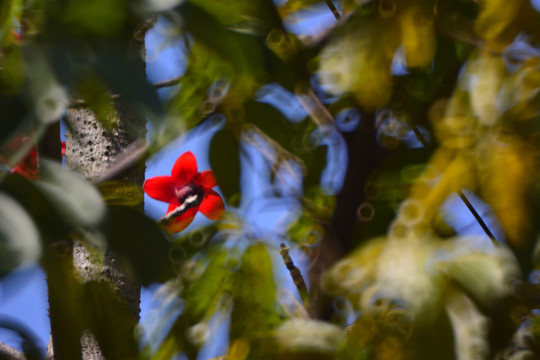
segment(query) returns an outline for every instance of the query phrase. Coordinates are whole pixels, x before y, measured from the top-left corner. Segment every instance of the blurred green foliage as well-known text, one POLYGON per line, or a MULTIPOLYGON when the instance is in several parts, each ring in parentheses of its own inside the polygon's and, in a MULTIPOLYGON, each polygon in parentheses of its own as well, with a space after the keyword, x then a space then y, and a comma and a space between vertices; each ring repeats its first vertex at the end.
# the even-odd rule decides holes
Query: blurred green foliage
MULTIPOLYGON (((61 1, 3 0, 0 6, 0 274, 1 278, 21 265, 39 261, 50 279, 51 308, 63 315, 50 324, 66 359, 80 358, 80 336, 86 328, 95 334, 105 356, 112 359, 170 359, 180 352, 195 360, 205 346, 224 336, 213 324, 228 321, 228 359, 467 359, 508 358, 517 354, 539 357, 538 318, 531 310, 539 305, 537 248, 539 195, 538 161, 540 121, 540 14, 528 0, 374 0, 333 2, 337 9, 332 13, 330 0, 228 0, 136 0, 61 1), (39 178, 33 181, 11 172, 70 107, 88 107, 109 132, 118 125, 111 117, 111 98, 120 98, 151 122, 152 132, 142 158, 146 158, 191 129, 207 125, 220 126, 209 144, 209 160, 229 210, 222 220, 174 238, 137 208, 143 200, 141 188, 131 183, 114 180, 97 185, 62 167, 59 159, 39 159, 39 178), (113 291, 99 282, 80 283, 74 273, 70 250, 72 238, 82 239, 89 247, 113 249, 125 271, 140 284, 162 283, 157 295, 164 305, 157 340, 150 345, 133 335, 136 323, 113 291), (155 20, 156 14, 170 22, 176 36, 184 38, 186 69, 173 96, 162 103, 140 70, 142 36, 139 27, 155 20), (244 161, 253 151, 261 155, 272 191, 268 198, 282 204, 294 202, 297 212, 288 217, 284 235, 254 231, 242 216, 246 199, 240 179, 249 179, 244 161), (496 246, 477 246, 478 236, 466 236, 450 226, 449 215, 440 210, 450 196, 465 189, 475 193, 493 212, 481 216, 500 226, 496 246), (297 257, 308 263, 302 270, 310 289, 310 300, 303 304, 295 288, 284 289, 281 279, 288 276, 277 255, 282 241, 289 241, 297 257), (310 12, 322 10, 336 17, 335 24, 313 36, 296 35, 289 27, 310 12), (304 108, 302 115, 290 119, 279 102, 272 105, 261 100, 269 83, 304 108), (25 135, 33 138, 22 146, 9 148, 25 135), (324 177, 332 178, 335 188, 324 187, 324 177)), ((15 329, 28 342, 34 341, 15 325, 0 323, 0 327, 15 329)), ((35 347, 28 346, 27 357, 36 358, 35 347)))

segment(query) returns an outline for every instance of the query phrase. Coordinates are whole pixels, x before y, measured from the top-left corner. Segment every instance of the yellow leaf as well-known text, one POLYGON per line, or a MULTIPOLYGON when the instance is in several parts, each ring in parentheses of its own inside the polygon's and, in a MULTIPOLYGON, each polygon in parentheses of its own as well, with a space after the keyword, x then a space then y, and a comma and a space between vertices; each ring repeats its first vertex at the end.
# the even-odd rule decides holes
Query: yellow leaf
POLYGON ((347 92, 353 93, 360 105, 368 111, 372 111, 379 107, 384 106, 390 99, 392 87, 391 64, 396 50, 399 44, 399 36, 397 24, 393 19, 371 18, 360 18, 340 37, 333 40, 323 51, 320 58, 320 79, 323 86, 327 90, 335 95, 341 95, 347 92))
POLYGON ((530 0, 514 0, 510 1, 500 0, 483 0, 481 6, 481 11, 475 23, 475 29, 478 35, 482 37, 488 41, 489 46, 495 46, 495 49, 500 50, 509 43, 511 42, 519 30, 517 29, 512 29, 512 23, 519 19, 519 12, 524 2, 530 0))
POLYGON ((487 51, 483 51, 478 58, 469 63, 467 76, 468 80, 468 88, 470 96, 470 101, 473 113, 478 119, 481 124, 487 126, 494 125, 500 117, 500 113, 497 106, 499 105, 498 96, 499 92, 506 74, 505 66, 502 57, 487 51))
POLYGON ((462 152, 446 149, 441 147, 433 155, 420 181, 411 188, 411 198, 416 199, 423 213, 423 223, 429 223, 436 218, 439 209, 443 202, 452 194, 464 188, 474 189, 475 185, 474 170, 473 172, 474 160, 462 152))
POLYGON ((536 154, 532 147, 520 140, 516 136, 505 135, 486 144, 483 152, 477 158, 478 166, 484 170, 481 174, 481 194, 484 200, 489 203, 503 228, 509 244, 520 249, 527 246, 527 238, 530 234, 531 228, 531 223, 529 215, 531 212, 529 200, 533 180, 537 174, 536 154))
POLYGON ((402 34, 401 32, 402 43, 404 47, 406 60, 409 67, 422 67, 430 65, 435 53, 436 46, 433 22, 433 14, 426 11, 419 6, 412 6, 407 8, 400 18, 402 34))

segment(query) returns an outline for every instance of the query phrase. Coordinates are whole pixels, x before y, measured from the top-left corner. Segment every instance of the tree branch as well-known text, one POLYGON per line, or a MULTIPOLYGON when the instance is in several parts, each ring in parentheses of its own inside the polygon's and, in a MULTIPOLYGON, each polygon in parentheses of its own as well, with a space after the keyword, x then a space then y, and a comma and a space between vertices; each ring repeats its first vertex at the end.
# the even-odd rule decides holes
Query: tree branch
POLYGON ((23 353, 8 345, 4 343, 0 342, 0 359, 3 360, 27 360, 27 359, 23 353))
POLYGON ((341 19, 341 15, 333 3, 332 0, 325 0, 326 3, 329 8, 332 12, 332 13, 336 19, 337 20, 339 21, 341 19))
POLYGON ((280 254, 289 272, 294 283, 298 290, 302 300, 306 301, 308 296, 307 288, 303 277, 299 269, 295 265, 289 254, 289 249, 284 243, 280 243, 280 254))
MULTIPOLYGON (((158 89, 175 86, 181 82, 182 76, 177 77, 173 78, 162 81, 152 84, 153 89, 158 89)), ((74 99, 68 107, 69 108, 76 108, 87 107, 88 105, 87 101, 82 99, 74 99)), ((111 100, 119 100, 122 96, 119 94, 111 94, 110 96, 111 100)))

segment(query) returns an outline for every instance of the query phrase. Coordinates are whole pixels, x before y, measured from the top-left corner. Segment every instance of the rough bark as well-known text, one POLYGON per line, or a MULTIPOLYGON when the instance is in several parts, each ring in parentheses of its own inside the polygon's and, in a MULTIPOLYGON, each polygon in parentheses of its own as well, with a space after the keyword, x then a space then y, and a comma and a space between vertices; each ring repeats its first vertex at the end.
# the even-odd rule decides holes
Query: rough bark
POLYGON ((0 359, 5 360, 26 360, 26 358, 23 353, 22 353, 15 349, 10 346, 0 342, 0 359))
MULTIPOLYGON (((121 97, 116 96, 111 98, 109 114, 105 122, 100 122, 90 109, 82 107, 69 109, 67 113, 66 156, 66 167, 71 168, 89 180, 94 181, 100 178, 110 170, 128 147, 136 142, 144 141, 146 134, 146 120, 144 116, 132 111, 128 105, 122 101, 121 97), (101 123, 114 124, 113 128, 109 129, 105 128, 101 123)), ((78 240, 73 240, 73 266, 78 277, 82 282, 95 281, 108 283, 133 315, 133 324, 138 323, 140 308, 140 286, 121 269, 114 254, 108 249, 96 256, 96 249, 88 249, 86 244, 78 240)), ((105 359, 96 339, 89 331, 85 331, 81 339, 82 360, 101 360, 105 359)), ((144 180, 144 165, 139 165, 121 173, 116 179, 126 180, 141 186, 144 180)), ((145 31, 139 30, 135 34, 135 46, 144 54, 144 35, 148 27, 143 27, 145 31)), ((52 344, 55 360, 67 360, 62 357, 55 348, 54 330, 52 323, 52 344)), ((54 311, 61 311, 61 309, 53 309, 54 299, 49 299, 51 319, 54 311)), ((140 67, 144 72, 144 60, 140 59, 140 67)))
MULTIPOLYGON (((68 123, 70 128, 66 136, 66 166, 75 170, 90 180, 95 180, 103 175, 113 165, 116 158, 121 155, 123 150, 136 141, 144 139, 145 127, 145 118, 128 110, 127 106, 118 100, 111 109, 110 113, 111 119, 117 126, 112 130, 105 129, 90 109, 69 109, 68 114, 68 123)), ((108 282, 117 294, 121 297, 133 315, 135 321, 139 319, 140 286, 127 276, 118 265, 116 258, 111 251, 106 250, 101 259, 96 259, 81 241, 75 241, 73 245, 73 258, 74 266, 82 281, 98 280, 108 282)), ((86 332, 81 340, 83 360, 93 360, 104 359, 98 344, 90 333, 86 332)), ((122 178, 142 186, 144 178, 144 168, 139 167, 123 174, 122 178)))

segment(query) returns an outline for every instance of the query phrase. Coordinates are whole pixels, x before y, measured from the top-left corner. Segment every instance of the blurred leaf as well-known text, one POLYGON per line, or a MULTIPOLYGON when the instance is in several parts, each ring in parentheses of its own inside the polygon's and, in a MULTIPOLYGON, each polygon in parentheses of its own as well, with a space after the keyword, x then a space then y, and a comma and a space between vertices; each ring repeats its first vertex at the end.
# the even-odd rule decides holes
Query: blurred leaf
POLYGON ((135 108, 140 110, 147 114, 151 121, 155 121, 163 115, 163 111, 161 103, 155 90, 148 81, 141 70, 137 68, 133 62, 129 62, 117 56, 103 53, 96 56, 95 71, 114 93, 118 94, 135 108))
POLYGON ((87 307, 85 298, 82 294, 83 286, 74 272, 72 250, 71 244, 65 238, 47 234, 51 245, 44 248, 45 254, 41 263, 46 273, 50 323, 55 335, 55 342, 54 346, 55 358, 76 359, 81 359, 81 336, 87 325, 85 317, 87 307))
POLYGON ((502 58, 498 56, 494 56, 487 52, 482 52, 475 58, 469 61, 467 68, 466 82, 468 82, 467 87, 470 93, 470 102, 472 110, 477 117, 479 122, 485 126, 491 126, 497 123, 500 117, 500 112, 499 95, 506 73, 505 65, 502 58))
POLYGON ((13 25, 13 21, 16 16, 20 16, 21 12, 22 12, 23 2, 22 0, 4 0, 0 5, 0 45, 4 46, 8 41, 8 36, 10 36, 10 30, 12 30, 13 25))
POLYGON ((83 297, 85 306, 83 310, 84 315, 90 330, 98 342, 104 357, 108 359, 133 359, 137 358, 139 351, 138 344, 135 338, 135 327, 137 324, 133 316, 110 287, 110 284, 96 281, 89 281, 84 284, 83 297))
POLYGON ((1 277, 24 262, 37 261, 41 254, 41 250, 40 235, 37 228, 32 219, 23 207, 10 197, 0 192, 0 277, 1 277))
POLYGON ((510 121, 515 122, 534 118, 540 114, 540 58, 532 58, 523 62, 516 71, 508 76, 501 90, 501 102, 507 112, 504 116, 510 121))
POLYGON ((346 25, 339 29, 330 43, 325 47, 320 56, 320 62, 319 75, 321 83, 326 90, 335 95, 342 95, 348 92, 352 92, 360 105, 365 109, 372 111, 379 107, 386 105, 390 98, 392 86, 391 65, 395 52, 399 44, 399 30, 392 18, 381 18, 375 13, 359 13, 351 17, 346 25))
POLYGON ((70 218, 64 219, 62 210, 61 212, 42 192, 41 189, 36 186, 35 181, 30 181, 23 177, 18 175, 10 175, 0 184, 0 188, 8 193, 20 203, 28 212, 37 225, 44 240, 51 240, 56 241, 65 237, 69 231, 79 225, 70 223, 70 218))
POLYGON ((196 41, 200 42, 217 54, 234 67, 240 73, 247 72, 253 76, 257 75, 262 67, 263 63, 259 45, 255 37, 239 32, 233 32, 226 27, 216 18, 191 1, 185 1, 177 8, 182 16, 184 29, 193 35, 196 41))
POLYGON ((132 273, 142 285, 148 285, 155 282, 161 282, 169 278, 174 275, 174 269, 170 259, 171 246, 168 240, 153 220, 147 217, 140 212, 132 208, 120 206, 109 206, 108 217, 107 235, 107 240, 112 249, 123 264, 124 269, 132 273))
POLYGON ((522 0, 518 0, 509 5, 507 2, 499 0, 483 0, 481 6, 481 11, 475 23, 475 28, 478 34, 488 40, 493 40, 501 36, 506 31, 517 15, 523 2, 522 0))
POLYGON ((309 163, 306 164, 306 173, 303 180, 304 189, 308 189, 313 186, 319 186, 321 181, 321 176, 323 171, 326 167, 327 163, 327 157, 328 147, 325 145, 320 145, 312 150, 309 163))
POLYGON ((412 5, 408 7, 400 17, 401 27, 402 35, 401 33, 402 44, 404 48, 407 65, 409 67, 423 67, 431 65, 435 52, 436 45, 434 29, 433 13, 431 6, 412 5))
POLYGON ((344 340, 344 332, 340 327, 326 322, 309 319, 303 319, 297 318, 286 321, 275 330, 277 345, 281 352, 288 353, 296 353, 298 354, 316 356, 316 354, 330 354, 334 353, 344 340))
POLYGON ((72 171, 64 168, 59 163, 48 160, 42 160, 40 163, 40 179, 35 184, 46 198, 53 204, 64 220, 68 219, 73 225, 88 226, 96 225, 102 220, 105 215, 106 208, 100 195, 96 188, 87 181, 72 171))
POLYGON ((198 321, 202 318, 210 315, 214 313, 216 304, 221 296, 231 290, 231 279, 234 269, 228 262, 232 261, 226 250, 220 250, 219 252, 211 254, 208 265, 201 276, 193 281, 187 288, 183 295, 186 301, 186 308, 189 312, 187 315, 198 321))
POLYGON ((443 263, 447 268, 447 272, 451 279, 459 284, 460 288, 464 289, 466 293, 472 295, 473 299, 484 305, 493 305, 494 299, 499 299, 503 296, 507 295, 510 290, 508 285, 511 279, 517 278, 519 271, 516 263, 509 250, 501 248, 497 254, 487 254, 479 252, 471 252, 467 254, 459 255, 459 249, 455 257, 447 263, 443 263))
POLYGON ((314 124, 308 121, 296 122, 291 122, 278 110, 275 107, 265 103, 254 101, 249 101, 244 104, 244 108, 246 112, 246 119, 257 126, 257 130, 261 130, 273 147, 277 154, 278 162, 289 159, 296 161, 301 160, 301 165, 304 171, 303 178, 304 189, 320 185, 320 181, 321 175, 327 164, 327 145, 314 144, 310 137, 313 133, 309 134, 312 130, 317 131, 314 124), (282 147, 274 146, 273 140, 282 147))
POLYGON ((268 251, 263 243, 258 242, 247 248, 242 258, 235 288, 234 287, 233 299, 234 303, 231 315, 230 336, 231 339, 245 338, 250 339, 256 338, 275 328, 280 322, 276 309, 275 299, 276 293, 276 287, 273 277, 272 263, 268 251))
POLYGON ((300 10, 304 10, 311 6, 315 4, 321 3, 321 0, 289 0, 284 3, 282 7, 279 8, 279 12, 282 17, 285 17, 291 14, 300 10))
MULTIPOLYGON (((210 164, 218 183, 218 185, 229 204, 236 195, 241 194, 240 185, 240 147, 238 139, 232 130, 226 127, 217 132, 212 139, 210 146, 210 164)), ((231 204, 233 206, 240 202, 240 198, 238 201, 231 204)))
POLYGON ((489 323, 487 318, 478 310, 473 302, 463 294, 450 292, 446 304, 446 309, 455 334, 455 344, 456 358, 461 359, 471 359, 486 358, 489 353, 489 348, 487 336, 489 323))
POLYGON ((141 203, 144 197, 144 193, 141 187, 127 181, 117 180, 111 180, 98 185, 98 188, 106 204, 111 205, 135 206, 141 203))
POLYGON ((186 283, 181 295, 185 301, 185 307, 182 313, 176 320, 169 333, 156 353, 154 360, 169 359, 171 355, 179 351, 184 351, 189 359, 196 359, 200 343, 195 343, 192 338, 189 338, 189 331, 199 324, 203 326, 205 322, 216 313, 218 304, 224 296, 230 292, 233 284, 234 269, 235 263, 229 256, 227 250, 219 250, 216 252, 212 248, 208 254, 208 263, 202 275, 193 278, 185 271, 181 270, 180 275, 186 283))
POLYGON ((83 99, 88 107, 95 115, 96 119, 100 122, 104 129, 109 130, 113 129, 117 125, 115 121, 115 117, 110 115, 114 113, 114 105, 109 92, 104 83, 94 76, 89 76, 79 87, 78 89, 81 99, 83 99))
POLYGON ((159 141, 169 141, 185 130, 185 128, 190 129, 199 124, 202 119, 216 110, 217 103, 209 100, 209 90, 216 79, 225 79, 231 82, 236 80, 234 68, 220 57, 216 56, 204 46, 195 42, 191 49, 191 55, 178 92, 168 103, 171 112, 180 116, 182 120, 180 123, 175 117, 166 124, 160 135, 159 141))
POLYGON ((249 122, 254 124, 268 136, 271 140, 275 141, 285 149, 291 153, 300 153, 301 151, 308 152, 302 145, 298 145, 301 141, 300 139, 306 131, 315 128, 306 121, 299 123, 295 123, 290 121, 274 106, 264 103, 256 101, 247 101, 244 106, 246 118, 249 122))
POLYGON ((61 18, 66 27, 71 27, 75 32, 88 33, 106 37, 118 32, 121 28, 123 24, 126 11, 124 0, 96 0, 89 2, 73 2, 67 3, 61 18))
POLYGON ((495 214, 503 227, 508 243, 514 248, 523 249, 531 245, 532 218, 531 213, 530 192, 533 185, 532 179, 538 175, 535 151, 526 143, 514 136, 502 136, 496 141, 484 142, 485 150, 478 160, 478 167, 482 166, 484 171, 481 178, 480 192, 483 199, 491 205, 495 214))
POLYGON ((5 115, 0 122, 0 149, 4 150, 3 148, 10 142, 15 132, 21 127, 28 124, 27 115, 27 108, 25 108, 24 104, 18 96, 6 94, 0 91, 0 107, 5 115))

